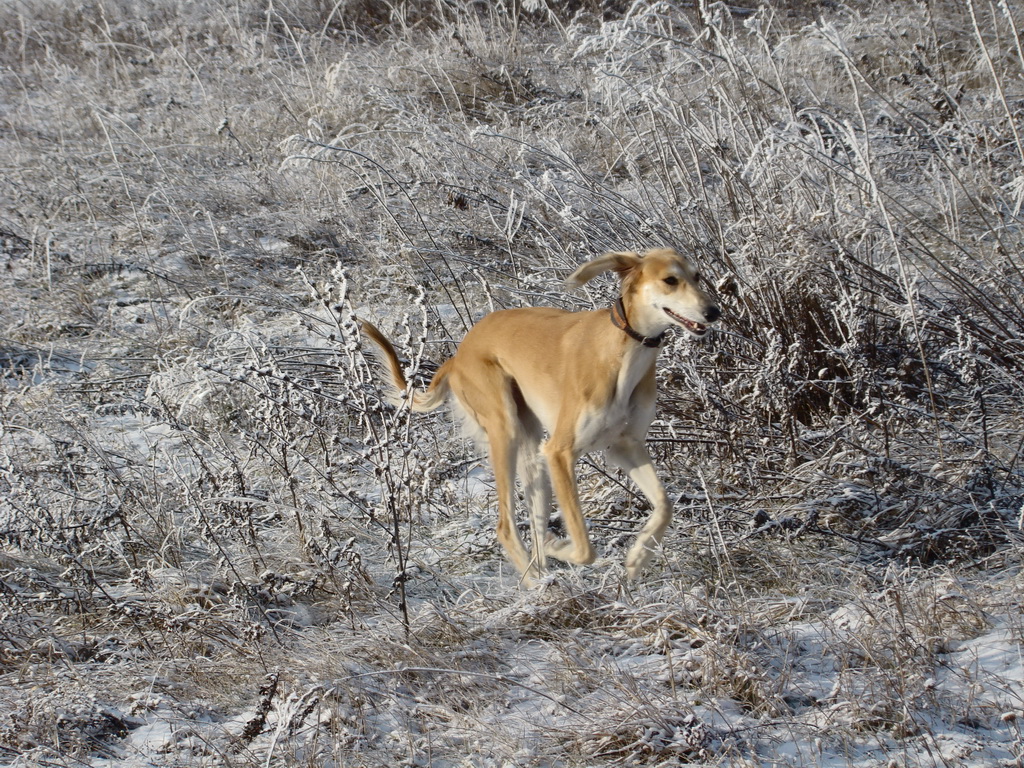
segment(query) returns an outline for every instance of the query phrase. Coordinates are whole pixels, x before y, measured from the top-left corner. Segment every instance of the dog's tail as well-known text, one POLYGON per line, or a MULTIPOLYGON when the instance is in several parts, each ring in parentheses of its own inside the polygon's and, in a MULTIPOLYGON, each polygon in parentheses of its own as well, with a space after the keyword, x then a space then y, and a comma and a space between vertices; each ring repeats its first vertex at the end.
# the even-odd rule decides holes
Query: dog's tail
POLYGON ((392 344, 375 326, 368 322, 361 320, 361 330, 376 346, 379 358, 390 378, 391 391, 388 398, 394 405, 401 405, 408 401, 412 410, 418 412, 427 412, 435 410, 448 400, 449 392, 448 376, 451 360, 447 361, 438 369, 428 387, 425 391, 413 393, 410 398, 408 393, 409 387, 402 370, 397 353, 392 344))

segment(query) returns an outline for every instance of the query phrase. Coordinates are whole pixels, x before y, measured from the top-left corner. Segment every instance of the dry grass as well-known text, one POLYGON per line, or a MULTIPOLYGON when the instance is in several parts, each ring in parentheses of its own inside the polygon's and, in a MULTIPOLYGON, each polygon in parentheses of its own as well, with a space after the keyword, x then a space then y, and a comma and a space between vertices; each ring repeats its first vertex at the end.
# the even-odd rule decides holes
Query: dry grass
POLYGON ((0 375, 0 757, 18 764, 316 765, 890 765, 1021 764, 1020 583, 1022 476, 1024 65, 1020 13, 1009 3, 966 2, 747 5, 589 2, 176 4, 158 0, 107 0, 85 5, 29 0, 0 9, 0 375), (560 569, 538 591, 522 592, 494 545, 491 483, 477 454, 445 417, 412 419, 382 403, 352 318, 372 316, 400 342, 414 379, 423 381, 477 317, 493 308, 537 303, 587 309, 611 298, 610 283, 567 296, 559 280, 581 261, 606 250, 671 245, 698 257, 725 310, 725 329, 700 346, 676 338, 661 355, 661 412, 650 443, 680 513, 656 569, 644 584, 623 585, 620 553, 643 515, 642 501, 597 459, 579 468, 601 561, 592 569, 560 569))

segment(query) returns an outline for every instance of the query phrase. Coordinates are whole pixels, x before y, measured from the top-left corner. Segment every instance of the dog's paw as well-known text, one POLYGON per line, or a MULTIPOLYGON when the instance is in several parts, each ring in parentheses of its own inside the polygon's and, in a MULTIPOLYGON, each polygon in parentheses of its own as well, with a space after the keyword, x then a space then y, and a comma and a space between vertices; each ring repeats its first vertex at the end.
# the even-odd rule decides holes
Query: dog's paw
POLYGON ((596 553, 589 541, 583 546, 578 546, 570 539, 558 539, 551 537, 545 542, 545 553, 550 557, 566 562, 577 564, 592 564, 596 558, 596 553))
POLYGON ((568 551, 574 547, 570 539, 559 539, 553 533, 549 532, 544 542, 544 551, 546 556, 561 560, 566 560, 568 551))
POLYGON ((652 553, 650 549, 645 546, 634 546, 628 554, 625 561, 625 567, 628 581, 634 581, 640 576, 650 560, 652 553))

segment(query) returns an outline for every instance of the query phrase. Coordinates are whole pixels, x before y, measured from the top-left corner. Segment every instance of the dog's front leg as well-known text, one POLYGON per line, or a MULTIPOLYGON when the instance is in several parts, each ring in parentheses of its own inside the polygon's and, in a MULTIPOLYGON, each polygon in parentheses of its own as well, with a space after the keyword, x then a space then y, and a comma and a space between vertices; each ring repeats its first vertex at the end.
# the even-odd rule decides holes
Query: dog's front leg
POLYGON ((624 470, 645 495, 652 506, 652 514, 639 533, 635 542, 627 554, 625 565, 629 579, 636 579, 646 566, 655 550, 659 547, 661 540, 672 519, 672 507, 664 488, 656 473, 650 454, 642 442, 627 438, 622 440, 607 451, 608 458, 615 464, 624 470))
POLYGON ((548 555, 560 560, 580 564, 590 564, 596 559, 596 554, 589 539, 584 519, 581 511, 575 475, 575 466, 576 458, 572 447, 554 437, 545 444, 543 451, 548 463, 550 475, 556 498, 560 507, 569 538, 551 540, 546 543, 545 550, 548 555))

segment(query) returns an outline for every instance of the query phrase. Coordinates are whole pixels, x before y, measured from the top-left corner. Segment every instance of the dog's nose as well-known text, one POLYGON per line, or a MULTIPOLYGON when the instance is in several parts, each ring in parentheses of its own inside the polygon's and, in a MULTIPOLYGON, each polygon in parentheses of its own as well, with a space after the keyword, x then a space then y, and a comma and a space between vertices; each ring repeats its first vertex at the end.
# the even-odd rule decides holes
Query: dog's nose
POLYGON ((712 305, 705 309, 704 314, 705 320, 710 323, 716 322, 721 317, 721 312, 718 306, 712 305))

